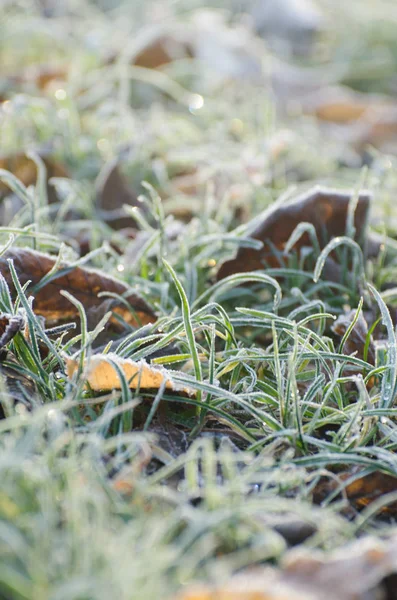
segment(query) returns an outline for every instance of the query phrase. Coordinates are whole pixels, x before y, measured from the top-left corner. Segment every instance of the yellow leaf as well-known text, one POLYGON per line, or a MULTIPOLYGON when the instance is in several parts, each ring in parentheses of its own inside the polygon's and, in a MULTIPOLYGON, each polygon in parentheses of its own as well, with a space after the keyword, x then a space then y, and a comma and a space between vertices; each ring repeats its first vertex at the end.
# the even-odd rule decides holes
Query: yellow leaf
MULTIPOLYGON (((121 381, 114 364, 118 366, 125 376, 131 389, 159 389, 161 385, 165 382, 165 388, 174 391, 182 391, 194 396, 194 391, 183 386, 179 386, 172 381, 172 376, 173 372, 160 367, 156 367, 149 364, 143 360, 137 362, 130 359, 124 359, 115 354, 110 353, 94 355, 85 362, 83 376, 92 390, 97 391, 107 391, 115 389, 121 389, 121 381)), ((73 358, 66 358, 67 374, 70 380, 78 369, 79 361, 73 358)))

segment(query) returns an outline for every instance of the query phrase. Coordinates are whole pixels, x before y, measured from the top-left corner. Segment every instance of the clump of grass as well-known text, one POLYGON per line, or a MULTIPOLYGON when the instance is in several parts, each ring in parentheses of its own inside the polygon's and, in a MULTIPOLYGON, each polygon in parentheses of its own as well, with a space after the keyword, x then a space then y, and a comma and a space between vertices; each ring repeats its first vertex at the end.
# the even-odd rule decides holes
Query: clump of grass
MULTIPOLYGON (((176 385, 194 390, 195 396, 160 390, 133 390, 115 362, 122 389, 99 395, 85 386, 84 363, 96 351, 95 340, 109 315, 90 332, 85 307, 65 291, 78 310, 80 333, 72 339, 64 327, 49 332, 35 310, 32 288, 21 285, 12 261, 9 265, 15 292, 0 278, 0 312, 22 316, 27 326, 10 341, 0 363, 0 399, 5 418, 0 421, 0 594, 9 599, 171 598, 177 590, 194 579, 217 580, 247 566, 279 561, 289 547, 276 525, 294 518, 312 527, 312 535, 303 542, 309 547, 331 549, 366 531, 384 536, 394 532, 381 509, 395 497, 380 498, 363 514, 346 510, 348 502, 341 494, 348 480, 342 481, 319 505, 315 492, 324 477, 337 479, 339 471, 370 474, 376 470, 396 477, 396 338, 392 315, 393 291, 384 288, 397 280, 393 226, 385 227, 383 251, 370 262, 352 235, 353 213, 346 236, 335 239, 321 252, 313 227, 306 223, 298 224, 279 260, 280 267, 214 280, 217 267, 241 245, 259 248, 244 224, 281 195, 322 180, 340 186, 360 180, 360 169, 340 166, 338 153, 346 142, 328 148, 316 123, 303 118, 294 121, 291 142, 283 154, 271 154, 272 135, 291 124, 278 121, 270 98, 259 96, 257 87, 230 82, 212 93, 194 89, 194 63, 185 82, 168 72, 123 71, 118 63, 103 65, 103 57, 131 35, 130 3, 118 3, 108 12, 86 2, 55 19, 59 35, 53 58, 73 66, 61 95, 22 87, 15 93, 9 89, 1 125, 6 151, 30 152, 39 172, 36 186, 27 186, 5 169, 0 176, 20 202, 20 209, 0 230, 2 253, 9 245, 28 246, 60 255, 53 270, 39 286, 55 276, 62 256, 79 265, 87 263, 122 278, 156 308, 158 322, 111 341, 111 351, 121 358, 146 359, 169 368, 176 385), (112 229, 97 215, 95 180, 103 164, 118 156, 128 180, 140 198, 139 209, 126 208, 138 237, 134 240, 112 229), (345 353, 355 320, 340 341, 329 326, 347 309, 364 310, 380 341, 375 365, 369 362, 369 333, 365 342, 363 358, 345 353), (49 141, 71 176, 52 180, 59 201, 49 204, 45 166, 37 152, 49 141), (327 281, 322 268, 330 252, 341 260, 342 281, 327 281), (195 175, 200 183, 190 196, 175 186, 176 176, 195 175), (292 247, 307 232, 314 248, 298 256, 292 247), (73 355, 80 360, 76 378, 68 379, 65 359, 73 355), (199 110, 187 109, 185 99, 202 92, 205 105, 199 110), (94 30, 103 45, 100 51, 86 39, 85 31, 94 30), (81 234, 89 232, 89 252, 81 258, 81 234), (111 36, 114 25, 120 25, 118 41, 111 36)), ((29 46, 39 63, 45 61, 53 20, 46 20, 28 3, 3 9, 11 34, 2 40, 0 49, 9 73, 19 68, 29 46), (29 40, 14 54, 16 38, 29 40)), ((377 193, 376 215, 386 214, 397 188, 393 159, 376 153, 366 175, 367 185, 377 193)), ((189 18, 194 3, 170 3, 171 19, 189 18)), ((341 79, 348 80, 360 56, 351 49, 350 68, 341 79)), ((382 23, 384 48, 395 49, 382 23)), ((373 42, 369 35, 359 43, 371 49, 373 42)), ((135 24, 148 22, 143 9, 135 24)), ((377 76, 370 81, 377 90, 377 76)))

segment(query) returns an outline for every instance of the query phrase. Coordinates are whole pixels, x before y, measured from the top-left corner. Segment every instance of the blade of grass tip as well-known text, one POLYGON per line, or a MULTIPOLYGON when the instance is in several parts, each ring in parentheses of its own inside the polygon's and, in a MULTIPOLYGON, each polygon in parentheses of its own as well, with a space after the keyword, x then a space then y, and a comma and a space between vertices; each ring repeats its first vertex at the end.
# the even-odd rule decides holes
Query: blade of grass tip
MULTIPOLYGON (((0 180, 4 182, 11 190, 15 194, 30 208, 31 225, 35 232, 37 229, 35 200, 32 197, 25 185, 16 177, 11 173, 3 169, 0 169, 0 180)), ((32 239, 33 249, 36 249, 37 240, 34 236, 32 239)))
POLYGON ((387 363, 388 369, 385 373, 382 380, 381 397, 381 408, 391 407, 394 401, 395 391, 397 376, 397 349, 396 336, 392 320, 387 306, 378 291, 370 284, 368 284, 368 288, 375 299, 379 307, 381 313, 382 321, 387 330, 388 346, 388 359, 387 363))
POLYGON ((0 272, 0 305, 1 309, 5 312, 13 313, 13 305, 9 288, 4 276, 0 272))
POLYGON ((87 319, 84 307, 81 302, 65 290, 61 290, 60 294, 69 300, 77 309, 79 314, 81 325, 81 346, 79 364, 78 373, 78 377, 80 376, 83 370, 86 356, 88 337, 87 319))
MULTIPOLYGON (((132 399, 132 393, 130 387, 130 380, 128 382, 125 374, 116 361, 109 357, 105 358, 113 367, 117 373, 121 386, 121 396, 122 404, 128 406, 132 399)), ((132 430, 133 422, 133 409, 135 405, 131 407, 131 411, 126 411, 122 413, 122 426, 124 432, 132 430)), ((138 383, 137 390, 137 394, 139 391, 138 389, 139 385, 138 383)), ((140 375, 138 375, 138 379, 140 380, 140 375)))
POLYGON ((296 378, 296 368, 298 353, 298 346, 299 348, 297 325, 294 323, 294 348, 289 360, 288 370, 289 376, 289 394, 291 395, 292 403, 295 413, 295 424, 297 428, 298 436, 303 452, 306 453, 307 449, 303 433, 301 404, 301 400, 296 378))
POLYGON ((317 257, 321 254, 321 250, 316 230, 313 224, 308 222, 302 222, 297 225, 292 233, 289 238, 284 248, 284 254, 287 255, 304 234, 308 233, 311 242, 314 250, 317 257))
POLYGON ((47 169, 45 164, 41 157, 37 153, 33 151, 26 152, 26 156, 34 162, 37 168, 37 181, 35 187, 34 200, 36 207, 36 214, 43 207, 47 207, 48 203, 47 186, 47 169))
POLYGON ((274 322, 272 322, 272 333, 274 352, 274 364, 278 395, 279 397, 280 422, 285 426, 285 417, 284 394, 284 389, 282 373, 281 368, 281 364, 279 358, 279 354, 278 337, 276 328, 274 322))
POLYGON ((367 179, 368 173, 368 167, 365 165, 361 170, 359 180, 350 199, 348 206, 346 224, 346 236, 350 237, 354 239, 356 233, 356 229, 354 224, 354 220, 359 200, 360 191, 365 185, 367 179))
POLYGON ((163 396, 166 386, 166 379, 164 378, 153 401, 153 403, 150 410, 147 418, 143 428, 143 431, 147 431, 158 408, 160 402, 163 396))
POLYGON ((0 256, 2 256, 12 245, 14 243, 15 237, 13 234, 10 234, 8 240, 0 250, 0 256))
POLYGON ((366 338, 363 353, 363 359, 366 363, 367 362, 369 347, 371 342, 371 338, 373 333, 377 326, 381 321, 383 317, 379 317, 378 319, 374 321, 374 322, 369 329, 366 338))
POLYGON ((34 313, 24 293, 16 272, 12 258, 6 261, 8 262, 10 271, 14 286, 17 292, 20 301, 22 305, 26 312, 27 316, 32 319, 41 337, 48 347, 52 352, 56 358, 62 370, 64 370, 64 362, 62 358, 57 350, 45 332, 39 321, 37 317, 34 313))
POLYGON ((343 349, 345 344, 356 324, 360 315, 363 305, 363 297, 361 297, 360 300, 359 304, 353 319, 350 324, 348 328, 346 330, 343 336, 338 349, 338 353, 342 354, 343 353, 343 349))
MULTIPOLYGON (((170 274, 174 282, 180 297, 183 320, 187 338, 190 352, 192 357, 196 379, 200 382, 203 380, 202 375, 201 362, 200 364, 199 354, 196 345, 191 318, 190 308, 186 294, 172 266, 163 258, 163 263, 170 274)), ((198 400, 201 400, 201 391, 197 389, 197 394, 198 400)))
POLYGON ((282 298, 282 291, 280 286, 276 279, 266 274, 258 272, 249 272, 247 273, 238 273, 227 277, 213 285, 196 299, 192 306, 195 308, 209 297, 211 303, 214 301, 217 295, 226 291, 230 288, 246 283, 255 282, 267 283, 271 285, 275 288, 274 303, 274 310, 277 310, 282 298))
POLYGON ((344 236, 339 236, 330 241, 322 251, 320 255, 317 260, 314 271, 313 279, 316 284, 319 280, 322 272, 326 261, 330 253, 334 251, 337 247, 344 244, 351 247, 355 252, 358 258, 361 279, 365 282, 365 269, 364 260, 361 248, 355 241, 348 237, 344 236))
MULTIPOLYGON (((215 353, 216 331, 215 324, 211 325, 210 340, 209 369, 209 384, 213 386, 215 379, 215 353)), ((204 424, 206 415, 208 411, 204 409, 201 412, 199 421, 192 431, 189 437, 190 439, 194 439, 198 434, 201 430, 204 424)), ((207 393, 205 395, 204 402, 208 404, 211 398, 211 394, 207 393)))
POLYGON ((0 180, 7 185, 14 194, 15 194, 28 205, 32 206, 33 202, 32 199, 25 185, 14 175, 10 172, 4 169, 0 169, 0 180))
POLYGON ((60 246, 58 254, 52 267, 48 272, 33 288, 33 292, 36 293, 49 282, 58 271, 59 271, 61 263, 63 259, 63 255, 67 247, 63 241, 60 246))

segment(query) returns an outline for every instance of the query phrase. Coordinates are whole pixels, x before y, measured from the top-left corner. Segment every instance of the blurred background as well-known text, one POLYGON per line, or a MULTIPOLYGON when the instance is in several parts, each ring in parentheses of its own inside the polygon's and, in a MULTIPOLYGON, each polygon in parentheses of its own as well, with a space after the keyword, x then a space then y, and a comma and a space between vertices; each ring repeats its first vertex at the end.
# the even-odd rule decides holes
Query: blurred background
MULTIPOLYGON (((317 182, 341 186, 357 184, 363 167, 369 169, 365 183, 385 197, 395 193, 394 158, 397 152, 397 36, 397 4, 392 0, 215 0, 211 3, 200 0, 0 0, 0 167, 10 170, 28 186, 36 180, 36 166, 24 154, 32 149, 44 159, 49 180, 48 194, 55 214, 62 218, 58 202, 67 200, 82 218, 93 219, 92 206, 115 229, 125 225, 118 207, 139 195, 142 179, 153 184, 163 199, 165 211, 184 221, 198 214, 209 197, 228 207, 222 216, 229 227, 235 218, 246 220, 290 186, 305 187, 317 182)), ((1 224, 10 223, 18 210, 12 204, 5 210, 2 203, 1 224)), ((0 194, 4 198, 10 191, 0 182, 0 194)), ((88 240, 90 247, 101 241, 88 240)), ((385 210, 377 216, 385 219, 385 210)), ((392 218, 387 227, 395 227, 392 218)))

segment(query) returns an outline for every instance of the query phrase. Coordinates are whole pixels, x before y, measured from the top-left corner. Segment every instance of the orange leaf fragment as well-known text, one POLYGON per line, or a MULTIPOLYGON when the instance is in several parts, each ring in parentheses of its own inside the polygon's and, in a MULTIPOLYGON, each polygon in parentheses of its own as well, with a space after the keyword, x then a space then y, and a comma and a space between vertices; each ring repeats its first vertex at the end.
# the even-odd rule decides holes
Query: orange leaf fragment
MULTIPOLYGON (((165 389, 175 391, 183 391, 191 394, 195 392, 184 387, 179 386, 172 381, 172 372, 160 367, 153 366, 149 364, 144 360, 136 361, 121 358, 117 355, 112 353, 100 354, 91 356, 84 366, 84 376, 90 388, 95 391, 107 391, 115 389, 121 389, 122 383, 118 373, 114 364, 116 364, 125 376, 131 389, 158 389, 165 383, 165 389)), ((78 369, 79 364, 78 360, 71 358, 66 359, 68 377, 72 378, 74 374, 78 369)))

